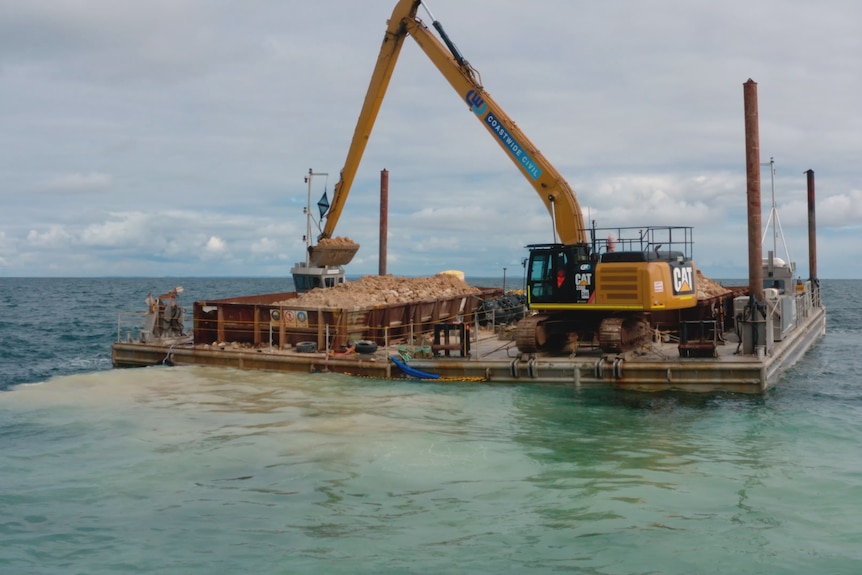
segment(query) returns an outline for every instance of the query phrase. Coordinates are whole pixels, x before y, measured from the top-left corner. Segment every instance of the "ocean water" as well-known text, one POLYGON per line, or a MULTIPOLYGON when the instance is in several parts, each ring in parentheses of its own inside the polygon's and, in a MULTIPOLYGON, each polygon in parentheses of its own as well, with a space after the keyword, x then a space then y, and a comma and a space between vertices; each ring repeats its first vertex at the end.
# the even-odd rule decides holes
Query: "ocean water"
POLYGON ((288 290, 290 285, 274 279, 0 279, 0 515, 0 573, 7 574, 577 573, 590 574, 856 574, 862 572, 862 341, 862 281, 824 281, 829 333, 766 396, 641 394, 551 386, 389 381, 328 374, 282 374, 188 367, 111 370, 110 347, 117 335, 117 313, 142 310, 147 292, 163 293, 180 283, 186 288, 182 301, 288 290))

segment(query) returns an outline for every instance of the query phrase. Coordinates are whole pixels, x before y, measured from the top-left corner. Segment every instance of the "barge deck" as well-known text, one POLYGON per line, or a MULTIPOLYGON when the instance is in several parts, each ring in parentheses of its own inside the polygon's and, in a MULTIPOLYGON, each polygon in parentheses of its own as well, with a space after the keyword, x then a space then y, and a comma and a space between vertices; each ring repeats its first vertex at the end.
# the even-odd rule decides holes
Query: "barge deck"
MULTIPOLYGON (((641 391, 723 392, 761 394, 777 383, 782 375, 826 332, 826 314, 816 289, 798 296, 795 326, 766 345, 751 349, 750 342, 741 341, 735 328, 707 338, 702 346, 694 335, 683 345, 657 333, 651 342, 636 352, 612 354, 589 348, 565 356, 519 353, 506 328, 489 329, 473 322, 466 324, 445 319, 435 324, 434 341, 428 342, 429 336, 412 346, 406 337, 362 347, 359 354, 356 346, 342 346, 338 352, 304 348, 303 343, 272 344, 272 328, 256 324, 257 344, 195 342, 194 336, 165 337, 150 340, 118 341, 111 347, 114 367, 138 367, 164 364, 179 366, 206 366, 279 372, 331 372, 374 378, 412 379, 440 384, 451 381, 470 381, 516 384, 558 384, 580 388, 601 387, 641 391), (392 355, 408 362, 411 373, 426 373, 438 379, 409 378, 391 359, 392 355), (269 342, 259 335, 267 330, 271 333, 269 342)), ((195 309, 229 307, 228 303, 198 302, 195 309)))

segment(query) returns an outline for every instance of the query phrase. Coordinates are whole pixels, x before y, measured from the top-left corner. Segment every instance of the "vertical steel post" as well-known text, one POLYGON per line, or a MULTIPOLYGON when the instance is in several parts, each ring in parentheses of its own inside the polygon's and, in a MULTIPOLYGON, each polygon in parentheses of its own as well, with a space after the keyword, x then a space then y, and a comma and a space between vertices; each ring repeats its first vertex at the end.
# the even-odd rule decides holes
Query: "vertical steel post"
POLYGON ((389 185, 388 170, 382 169, 380 179, 380 213, 379 236, 379 269, 378 274, 382 276, 387 274, 387 246, 388 224, 388 207, 389 185))
POLYGON ((817 264, 816 241, 815 201, 815 188, 814 171, 810 169, 805 172, 807 176, 808 221, 808 240, 809 262, 809 278, 813 283, 817 283, 817 264))
POLYGON ((762 259, 761 230, 762 224, 761 201, 760 158, 757 93, 757 83, 750 79, 744 83, 745 140, 746 148, 747 200, 748 236, 749 292, 758 303, 763 301, 762 259))

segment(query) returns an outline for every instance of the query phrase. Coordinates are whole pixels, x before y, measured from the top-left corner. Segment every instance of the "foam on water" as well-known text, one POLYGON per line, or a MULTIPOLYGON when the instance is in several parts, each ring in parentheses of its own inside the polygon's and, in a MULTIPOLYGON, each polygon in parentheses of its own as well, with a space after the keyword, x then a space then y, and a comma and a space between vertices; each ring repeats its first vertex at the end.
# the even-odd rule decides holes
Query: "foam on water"
POLYGON ((58 573, 86 566, 87 572, 400 572, 545 572, 556 569, 606 573, 743 571, 755 564, 761 572, 797 572, 798 564, 839 566, 862 555, 836 542, 835 519, 845 518, 847 499, 830 496, 859 474, 859 464, 833 469, 843 458, 815 451, 799 458, 798 442, 818 444, 816 435, 799 436, 798 425, 762 401, 743 398, 682 401, 674 397, 611 396, 554 388, 408 384, 331 375, 287 375, 198 368, 150 368, 70 376, 19 388, 1 396, 7 491, 0 499, 8 512, 0 532, 9 545, 0 555, 10 568, 58 573))

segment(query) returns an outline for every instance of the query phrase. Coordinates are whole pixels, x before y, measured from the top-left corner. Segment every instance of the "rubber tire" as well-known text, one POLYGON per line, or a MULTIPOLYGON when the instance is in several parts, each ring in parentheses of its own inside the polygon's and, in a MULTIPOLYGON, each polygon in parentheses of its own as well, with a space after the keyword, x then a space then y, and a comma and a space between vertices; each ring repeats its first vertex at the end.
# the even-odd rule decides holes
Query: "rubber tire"
POLYGON ((356 353, 361 354, 372 354, 376 352, 379 346, 373 341, 362 340, 355 344, 355 349, 356 353))
POLYGON ((300 353, 315 353, 317 350, 317 343, 313 341, 305 341, 295 344, 295 350, 300 353))

